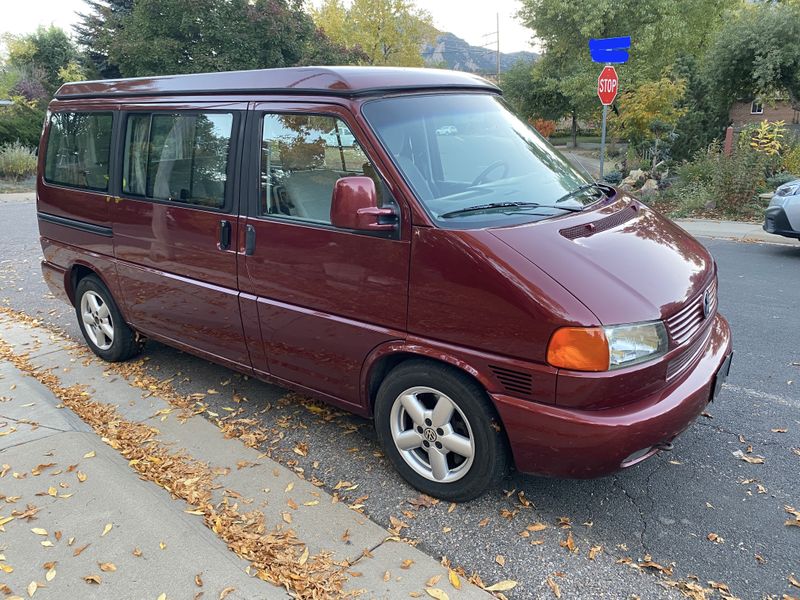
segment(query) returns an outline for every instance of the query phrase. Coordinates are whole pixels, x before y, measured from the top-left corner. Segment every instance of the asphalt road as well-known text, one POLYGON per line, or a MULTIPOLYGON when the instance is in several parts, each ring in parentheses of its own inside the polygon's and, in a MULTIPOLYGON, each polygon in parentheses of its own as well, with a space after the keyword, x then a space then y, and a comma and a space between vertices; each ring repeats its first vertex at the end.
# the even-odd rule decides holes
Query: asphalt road
MULTIPOLYGON (((162 378, 175 377, 174 384, 183 394, 218 390, 204 399, 221 415, 226 407, 241 406, 273 433, 273 456, 325 482, 329 490, 342 480, 359 484, 357 489, 341 495, 350 502, 360 498, 371 518, 388 527, 390 516, 399 517, 410 526, 402 533, 419 541, 419 547, 435 557, 445 557, 490 582, 510 578, 520 582, 509 598, 553 598, 547 577, 558 584, 565 598, 679 598, 679 592, 663 587, 666 579, 725 583, 738 598, 756 599, 800 596, 800 590, 787 581, 791 573, 800 579, 800 527, 785 527, 785 504, 800 508, 800 311, 800 247, 703 240, 718 261, 720 274, 720 308, 732 325, 736 353, 730 378, 717 402, 676 442, 675 449, 610 478, 586 481, 556 480, 516 474, 482 498, 449 511, 445 503, 404 514, 417 494, 396 475, 379 451, 370 422, 346 415, 308 410, 303 404, 283 398, 285 390, 244 378, 236 373, 155 343, 147 344, 148 369, 162 378), (626 560, 640 561, 647 554, 664 568, 674 564, 671 578, 654 568, 634 569, 626 560), (765 463, 751 464, 736 458, 733 453, 750 447, 765 463), (544 522, 549 528, 522 538, 519 533, 533 522, 544 522), (571 532, 578 551, 573 554, 560 544, 571 532), (309 447, 305 458, 292 451, 301 442, 309 447), (592 546, 603 547, 593 561, 587 557, 592 546), (232 404, 233 390, 248 401, 232 404), (569 518, 571 529, 557 525, 561 517, 569 518), (520 491, 533 505, 520 505, 520 491)), ((35 211, 31 202, 0 202, 0 222, 4 224, 0 248, 0 302, 39 318, 75 337, 80 336, 71 308, 51 298, 41 279, 35 211)))

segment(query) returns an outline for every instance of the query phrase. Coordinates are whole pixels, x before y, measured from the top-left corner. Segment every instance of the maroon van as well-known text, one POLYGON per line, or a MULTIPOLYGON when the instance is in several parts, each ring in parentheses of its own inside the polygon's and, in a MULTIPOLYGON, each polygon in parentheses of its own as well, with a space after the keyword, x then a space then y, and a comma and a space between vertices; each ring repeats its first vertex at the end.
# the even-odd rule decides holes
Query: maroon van
POLYGON ((629 195, 586 177, 508 110, 495 86, 475 76, 439 70, 347 67, 308 67, 64 84, 51 104, 41 143, 37 203, 45 279, 53 292, 72 304, 89 347, 110 362, 131 358, 147 337, 374 419, 380 443, 403 477, 418 489, 441 498, 466 501, 495 484, 513 463, 518 470, 560 477, 597 477, 635 464, 670 446, 718 393, 732 359, 730 328, 718 311, 716 263, 700 243, 629 195))

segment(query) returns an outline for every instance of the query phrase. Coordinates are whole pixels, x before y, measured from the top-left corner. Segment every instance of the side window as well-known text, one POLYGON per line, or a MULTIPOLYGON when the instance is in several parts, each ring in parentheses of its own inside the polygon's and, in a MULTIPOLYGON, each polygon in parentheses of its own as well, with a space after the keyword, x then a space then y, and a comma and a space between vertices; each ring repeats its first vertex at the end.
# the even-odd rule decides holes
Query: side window
POLYGON ((320 115, 266 114, 263 119, 261 161, 260 211, 262 215, 283 216, 330 225, 331 198, 336 181, 343 176, 365 175, 375 179, 379 205, 396 208, 396 203, 346 124, 338 118, 320 115))
POLYGON ((108 190, 109 174, 109 161, 113 118, 111 113, 99 113, 57 112, 51 116, 45 163, 45 180, 51 183, 90 190, 103 191, 108 190))
POLYGON ((233 117, 231 113, 177 114, 132 114, 127 118, 123 163, 123 192, 127 194, 212 208, 222 208, 225 202, 228 163, 233 117))

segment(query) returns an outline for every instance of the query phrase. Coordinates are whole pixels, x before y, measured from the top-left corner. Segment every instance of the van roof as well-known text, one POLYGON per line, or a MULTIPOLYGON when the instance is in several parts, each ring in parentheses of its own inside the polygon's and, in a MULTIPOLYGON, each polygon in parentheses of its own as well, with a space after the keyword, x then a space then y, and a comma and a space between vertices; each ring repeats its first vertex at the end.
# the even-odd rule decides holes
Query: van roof
POLYGON ((115 96, 119 97, 200 94, 238 94, 270 92, 284 94, 305 94, 342 96, 346 97, 376 95, 397 91, 415 91, 452 89, 500 92, 499 88, 481 77, 466 73, 436 69, 387 67, 358 67, 354 66, 316 67, 302 67, 192 74, 91 81, 68 83, 61 86, 56 94, 56 99, 71 99, 115 96))

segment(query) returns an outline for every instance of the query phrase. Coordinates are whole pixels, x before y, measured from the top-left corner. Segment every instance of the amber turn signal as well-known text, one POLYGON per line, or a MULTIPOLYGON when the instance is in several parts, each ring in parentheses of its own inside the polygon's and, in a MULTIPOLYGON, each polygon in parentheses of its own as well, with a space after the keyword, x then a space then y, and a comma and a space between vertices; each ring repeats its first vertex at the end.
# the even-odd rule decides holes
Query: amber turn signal
POLYGON ((598 372, 608 370, 610 357, 608 342, 602 328, 565 327, 557 330, 552 336, 548 345, 547 360, 551 366, 573 370, 598 372))

